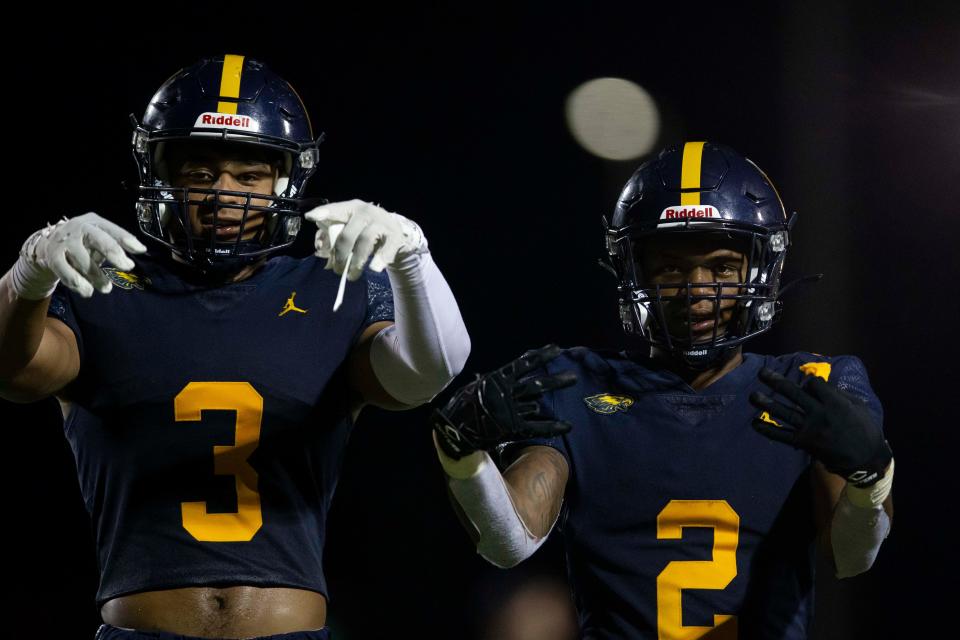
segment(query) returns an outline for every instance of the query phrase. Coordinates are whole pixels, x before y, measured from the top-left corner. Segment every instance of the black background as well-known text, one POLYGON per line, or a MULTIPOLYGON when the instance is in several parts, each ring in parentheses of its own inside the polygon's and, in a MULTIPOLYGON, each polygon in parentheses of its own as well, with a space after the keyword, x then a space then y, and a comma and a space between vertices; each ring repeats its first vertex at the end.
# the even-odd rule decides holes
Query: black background
MULTIPOLYGON (((693 138, 726 142, 757 162, 773 177, 788 208, 801 214, 787 266, 789 274, 826 273, 822 283, 792 295, 779 326, 749 346, 760 352, 804 351, 859 354, 886 409, 885 429, 897 455, 896 525, 871 573, 841 583, 821 578, 816 637, 916 637, 954 625, 953 597, 957 424, 954 408, 960 197, 960 18, 954 4, 783 3, 664 6, 638 3, 560 3, 452 8, 438 4, 386 9, 369 2, 348 8, 218 5, 152 8, 137 15, 37 8, 8 23, 4 54, 7 154, 4 260, 11 265, 24 238, 43 223, 92 210, 133 228, 133 208, 120 182, 136 178, 129 149, 131 111, 140 116, 152 93, 172 72, 205 54, 240 53, 263 60, 297 87, 317 127, 329 133, 309 192, 336 200, 358 196, 418 220, 459 302, 475 346, 461 381, 543 343, 621 345, 610 277, 593 265, 602 253, 600 222, 638 162, 614 163, 595 158, 578 146, 564 126, 564 99, 575 86, 596 76, 623 76, 645 86, 663 110, 664 126, 658 146, 693 138)), ((516 577, 486 566, 473 552, 446 502, 424 419, 426 408, 403 414, 368 409, 355 431, 331 517, 327 567, 332 592, 331 621, 340 638, 384 637, 397 631, 420 637, 469 638, 497 597, 516 577)), ((90 638, 99 620, 93 601, 97 577, 92 539, 55 400, 31 405, 0 404, 5 435, 9 622, 32 625, 42 637, 90 638)), ((561 571, 559 549, 552 542, 527 570, 561 571)))

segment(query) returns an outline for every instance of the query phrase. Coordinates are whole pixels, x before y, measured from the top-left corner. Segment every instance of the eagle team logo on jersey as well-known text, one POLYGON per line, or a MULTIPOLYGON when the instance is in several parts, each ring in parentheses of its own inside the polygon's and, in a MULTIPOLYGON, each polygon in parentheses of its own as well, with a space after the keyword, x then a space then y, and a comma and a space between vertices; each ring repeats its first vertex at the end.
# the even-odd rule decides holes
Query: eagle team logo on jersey
POLYGON ((607 394, 606 393, 585 397, 584 401, 591 410, 601 414, 612 414, 618 411, 626 411, 634 404, 634 400, 628 396, 607 394))
POLYGON ((277 317, 282 316, 292 311, 304 314, 306 314, 308 310, 300 308, 296 306, 294 301, 296 294, 294 290, 288 298, 283 308, 277 317))
POLYGON ((106 274, 113 284, 124 290, 131 290, 133 289, 144 290, 145 286, 151 283, 149 278, 140 276, 131 272, 122 271, 112 267, 101 267, 102 271, 106 274))

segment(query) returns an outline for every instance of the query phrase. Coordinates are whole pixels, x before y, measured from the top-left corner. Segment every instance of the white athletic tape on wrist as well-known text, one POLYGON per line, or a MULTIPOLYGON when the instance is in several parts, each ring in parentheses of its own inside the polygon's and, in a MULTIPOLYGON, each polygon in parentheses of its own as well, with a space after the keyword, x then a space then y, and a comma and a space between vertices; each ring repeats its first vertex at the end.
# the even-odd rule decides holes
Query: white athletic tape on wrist
POLYGON ((546 538, 538 538, 529 531, 517 512, 501 474, 486 451, 478 451, 457 461, 446 456, 437 444, 435 438, 434 443, 442 465, 449 475, 451 471, 459 477, 449 476, 449 485, 451 492, 467 517, 479 533, 477 552, 491 563, 501 568, 508 568, 516 565, 534 553, 542 544, 546 538))
POLYGON ((845 487, 844 491, 852 504, 861 508, 870 508, 881 505, 885 500, 891 491, 894 473, 894 460, 892 459, 884 473, 883 477, 871 486, 863 488, 858 488, 848 483, 845 487))
POLYGON ((436 440, 438 436, 434 433, 435 444, 438 448, 440 461, 443 468, 447 475, 452 479, 466 480, 476 475, 489 456, 484 457, 484 451, 475 451, 459 459, 454 459, 446 455, 439 446, 436 440))
POLYGON ((11 269, 10 278, 11 286, 18 297, 27 300, 41 300, 51 296, 59 282, 58 278, 43 268, 20 257, 11 269))
POLYGON ((18 297, 28 300, 39 300, 50 297, 60 280, 51 270, 40 264, 35 251, 40 239, 48 237, 59 226, 65 223, 68 219, 64 218, 55 225, 48 224, 45 228, 37 231, 27 238, 21 249, 19 258, 12 268, 11 279, 11 284, 18 297))

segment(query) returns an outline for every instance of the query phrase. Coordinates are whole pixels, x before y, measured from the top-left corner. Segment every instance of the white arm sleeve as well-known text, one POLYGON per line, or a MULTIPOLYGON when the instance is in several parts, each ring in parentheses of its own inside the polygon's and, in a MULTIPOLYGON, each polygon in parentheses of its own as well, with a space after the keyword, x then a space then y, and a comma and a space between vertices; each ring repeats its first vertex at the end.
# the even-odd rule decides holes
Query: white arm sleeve
POLYGON ((891 524, 882 504, 891 490, 894 466, 892 461, 881 480, 871 487, 864 489, 858 489, 849 485, 845 487, 834 511, 831 523, 831 543, 838 578, 852 577, 866 571, 873 565, 882 543, 889 533, 891 524))
POLYGON ((470 340, 453 293, 428 252, 412 254, 403 258, 396 267, 388 266, 387 270, 393 292, 395 309, 395 324, 379 333, 371 344, 370 361, 374 372, 383 388, 395 399, 409 405, 419 405, 430 401, 451 382, 462 369, 470 352, 470 340))
POLYGON ((500 568, 509 568, 515 566, 533 554, 542 544, 547 536, 539 538, 532 534, 522 521, 511 499, 503 477, 486 451, 477 451, 457 461, 445 455, 438 445, 437 450, 441 463, 449 478, 450 491, 478 533, 477 552, 489 562, 500 568))

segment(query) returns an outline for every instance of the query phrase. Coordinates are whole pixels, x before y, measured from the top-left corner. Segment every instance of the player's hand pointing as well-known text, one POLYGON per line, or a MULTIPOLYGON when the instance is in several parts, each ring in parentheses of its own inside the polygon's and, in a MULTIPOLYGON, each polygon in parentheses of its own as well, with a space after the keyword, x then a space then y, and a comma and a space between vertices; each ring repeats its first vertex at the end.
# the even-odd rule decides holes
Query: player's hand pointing
POLYGON ((572 426, 565 422, 552 420, 541 416, 537 400, 547 391, 568 387, 576 382, 576 376, 571 372, 521 379, 527 374, 557 357, 561 350, 555 345, 550 345, 530 352, 499 369, 481 376, 457 391, 442 410, 435 410, 430 418, 440 446, 449 457, 458 459, 476 450, 489 449, 501 443, 533 437, 548 437, 569 432, 572 426))
POLYGON ((378 272, 389 266, 393 266, 408 255, 427 252, 427 242, 419 226, 412 221, 398 214, 387 211, 377 205, 354 199, 354 200, 330 203, 315 208, 305 214, 305 218, 317 224, 318 228, 315 238, 316 255, 327 259, 327 267, 340 275, 346 268, 348 279, 355 280, 359 278, 368 259, 372 270, 378 272))
POLYGON ((85 297, 92 297, 94 290, 107 294, 112 288, 111 282, 100 266, 107 260, 120 269, 133 269, 134 263, 125 252, 142 253, 148 249, 132 234, 95 213, 91 212, 70 219, 66 218, 31 235, 22 247, 20 257, 13 270, 13 286, 21 298, 38 300, 50 296, 58 281, 85 297))
POLYGON ((882 477, 892 458, 892 452, 884 437, 881 425, 860 400, 842 392, 816 376, 809 376, 802 387, 765 367, 759 374, 760 380, 792 403, 793 407, 759 392, 751 393, 750 403, 768 412, 780 426, 758 419, 754 420, 754 428, 763 435, 807 451, 822 463, 831 472, 842 476, 856 487, 870 486, 882 477))

